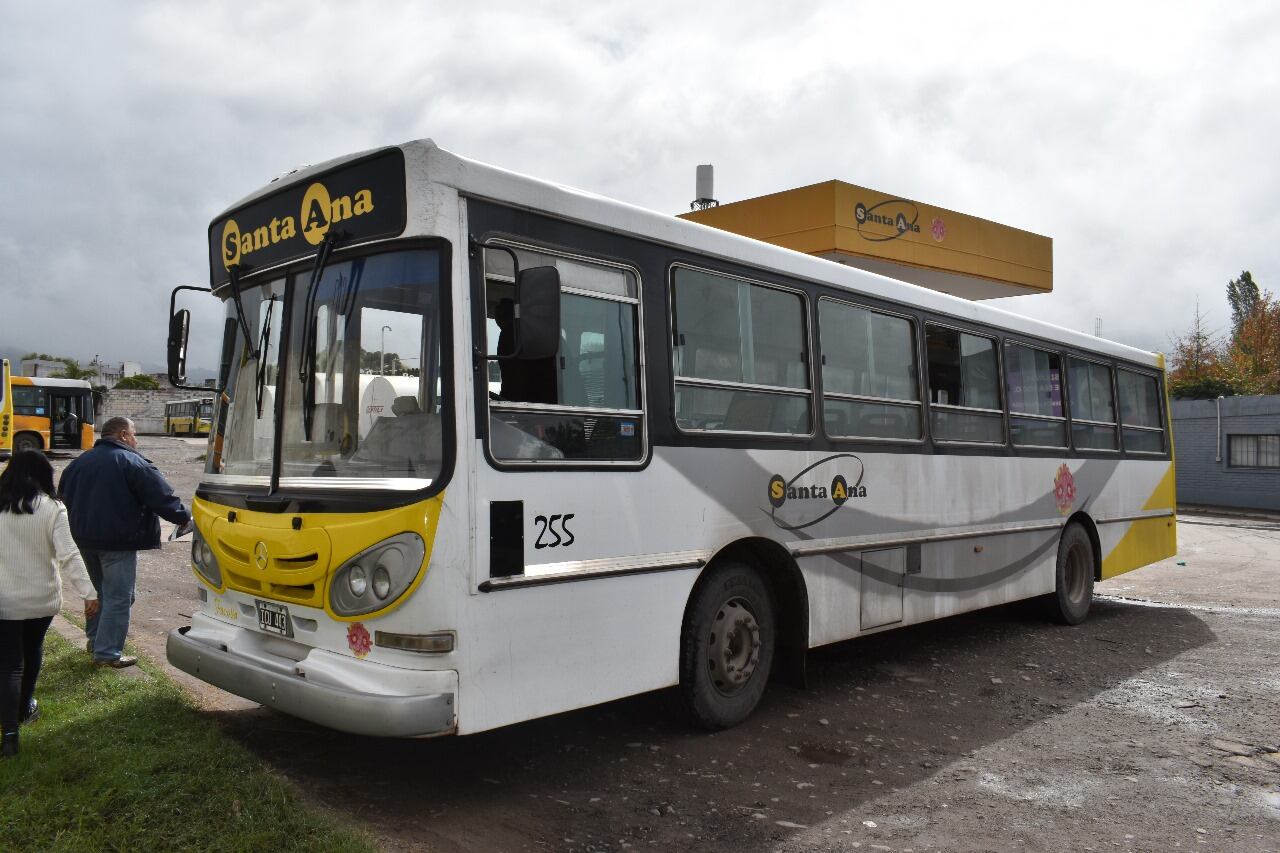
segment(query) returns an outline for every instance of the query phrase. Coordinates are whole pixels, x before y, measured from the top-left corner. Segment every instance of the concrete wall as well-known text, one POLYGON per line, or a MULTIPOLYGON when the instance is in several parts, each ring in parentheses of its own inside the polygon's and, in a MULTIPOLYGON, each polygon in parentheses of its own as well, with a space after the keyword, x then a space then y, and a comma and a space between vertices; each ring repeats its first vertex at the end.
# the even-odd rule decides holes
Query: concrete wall
POLYGON ((1233 434, 1280 435, 1280 395, 1252 397, 1228 397, 1221 400, 1221 439, 1215 400, 1173 400, 1171 406, 1176 458, 1177 503, 1254 509, 1280 510, 1280 468, 1233 468, 1228 463, 1228 436, 1233 434))
POLYGON ((137 432, 147 434, 164 432, 164 407, 166 402, 181 399, 174 388, 155 390, 112 389, 105 392, 102 406, 95 414, 95 429, 100 430, 103 423, 109 418, 120 416, 127 417, 134 421, 137 432))

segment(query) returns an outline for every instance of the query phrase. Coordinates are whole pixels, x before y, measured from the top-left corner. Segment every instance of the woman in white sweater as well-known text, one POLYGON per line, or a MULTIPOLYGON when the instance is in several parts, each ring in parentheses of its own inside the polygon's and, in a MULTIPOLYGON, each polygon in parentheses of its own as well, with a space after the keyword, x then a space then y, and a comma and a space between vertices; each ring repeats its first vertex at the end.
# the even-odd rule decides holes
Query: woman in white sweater
POLYGON ((0 730, 2 734, 0 758, 18 754, 18 726, 34 719, 38 712, 33 694, 41 663, 44 637, 51 622, 61 606, 61 573, 84 600, 86 616, 95 614, 100 604, 70 531, 66 509, 55 498, 52 466, 41 452, 27 451, 16 453, 0 476, 0 730))

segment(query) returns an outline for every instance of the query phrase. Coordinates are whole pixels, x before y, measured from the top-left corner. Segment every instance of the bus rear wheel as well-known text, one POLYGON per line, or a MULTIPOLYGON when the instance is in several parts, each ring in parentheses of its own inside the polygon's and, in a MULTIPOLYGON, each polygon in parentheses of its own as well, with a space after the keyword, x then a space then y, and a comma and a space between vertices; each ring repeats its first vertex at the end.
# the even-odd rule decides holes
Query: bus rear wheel
POLYGON ((710 570, 695 589, 687 611, 681 637, 680 692, 687 711, 698 725, 713 730, 728 728, 745 720, 758 704, 769 678, 775 647, 774 605, 766 585, 758 573, 739 563, 724 563, 710 570))
POLYGON ((26 451, 38 451, 43 449, 43 443, 40 438, 30 433, 20 433, 13 438, 13 448, 15 452, 26 451))
POLYGON ((1056 621, 1069 625, 1077 625, 1085 620, 1092 601, 1095 573, 1095 560, 1092 539, 1081 525, 1072 523, 1065 528, 1059 543, 1056 568, 1055 591, 1049 599, 1050 614, 1056 621))

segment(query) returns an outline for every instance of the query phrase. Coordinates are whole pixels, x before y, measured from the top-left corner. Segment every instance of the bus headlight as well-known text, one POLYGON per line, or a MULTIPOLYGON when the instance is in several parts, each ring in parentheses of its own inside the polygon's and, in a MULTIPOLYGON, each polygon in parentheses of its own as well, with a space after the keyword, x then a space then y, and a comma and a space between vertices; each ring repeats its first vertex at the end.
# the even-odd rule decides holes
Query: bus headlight
POLYGON ((352 596, 356 599, 364 598, 367 588, 367 573, 364 566, 357 563, 347 572, 347 582, 352 596))
POLYGON ((347 560, 334 574, 330 587, 330 603, 335 614, 342 616, 355 616, 381 609, 404 593, 416 578, 425 556, 425 543, 419 535, 407 532, 390 537, 347 560))
POLYGON ((222 586, 221 571, 211 548, 198 529, 193 532, 192 543, 192 563, 197 573, 213 587, 218 588, 222 586))

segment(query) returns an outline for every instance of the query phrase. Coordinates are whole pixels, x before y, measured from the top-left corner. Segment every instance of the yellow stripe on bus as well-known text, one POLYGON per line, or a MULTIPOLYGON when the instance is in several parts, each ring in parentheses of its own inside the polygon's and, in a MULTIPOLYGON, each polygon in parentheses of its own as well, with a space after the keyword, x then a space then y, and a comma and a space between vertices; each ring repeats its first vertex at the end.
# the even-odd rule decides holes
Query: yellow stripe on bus
MULTIPOLYGON (((1103 561, 1102 577, 1106 579, 1175 555, 1177 550, 1176 537, 1176 516, 1171 516, 1143 519, 1132 522, 1125 534, 1103 561)), ((1171 460, 1165 474, 1144 506, 1142 510, 1175 510, 1176 500, 1174 465, 1171 460)))

